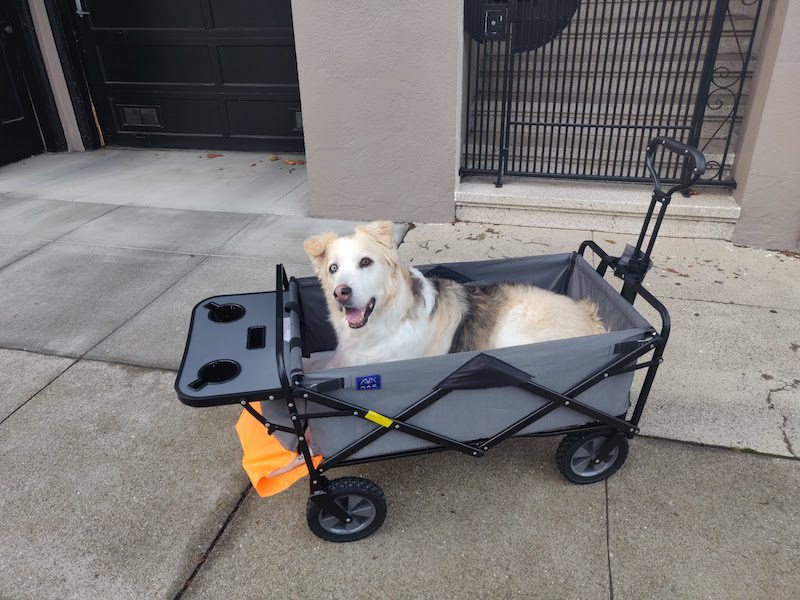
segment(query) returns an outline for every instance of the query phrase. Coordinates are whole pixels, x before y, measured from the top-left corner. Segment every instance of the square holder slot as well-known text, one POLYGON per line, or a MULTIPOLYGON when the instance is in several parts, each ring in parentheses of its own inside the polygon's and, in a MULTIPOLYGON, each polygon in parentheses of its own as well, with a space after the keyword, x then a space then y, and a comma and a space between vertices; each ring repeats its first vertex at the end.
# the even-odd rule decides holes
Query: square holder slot
POLYGON ((247 340, 246 347, 248 350, 265 348, 266 344, 266 326, 252 326, 247 329, 247 340))

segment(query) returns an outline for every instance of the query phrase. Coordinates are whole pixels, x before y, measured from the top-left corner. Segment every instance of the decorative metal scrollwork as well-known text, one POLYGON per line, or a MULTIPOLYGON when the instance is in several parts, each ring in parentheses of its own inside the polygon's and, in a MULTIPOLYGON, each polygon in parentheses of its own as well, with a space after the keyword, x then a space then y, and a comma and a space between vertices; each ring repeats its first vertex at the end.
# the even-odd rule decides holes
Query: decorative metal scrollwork
POLYGON ((706 154, 708 161, 703 181, 723 181, 732 179, 732 169, 735 155, 734 136, 738 131, 740 106, 745 83, 749 75, 749 66, 755 38, 754 32, 760 16, 763 0, 737 0, 741 6, 754 7, 750 14, 743 14, 752 25, 748 30, 743 31, 738 28, 729 2, 726 9, 726 21, 723 34, 727 40, 732 40, 735 44, 736 52, 728 54, 738 58, 737 68, 733 69, 726 65, 715 65, 705 105, 704 123, 708 123, 709 117, 719 118, 719 125, 709 134, 704 132, 700 141, 700 149, 706 154))

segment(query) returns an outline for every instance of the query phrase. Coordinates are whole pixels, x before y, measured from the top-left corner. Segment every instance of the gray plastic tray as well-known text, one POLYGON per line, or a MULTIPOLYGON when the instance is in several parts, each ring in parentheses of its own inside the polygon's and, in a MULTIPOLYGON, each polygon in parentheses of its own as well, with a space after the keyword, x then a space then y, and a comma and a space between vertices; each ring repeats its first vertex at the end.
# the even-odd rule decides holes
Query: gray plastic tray
POLYGON ((261 399, 282 389, 276 362, 276 292, 214 296, 201 301, 193 309, 187 343, 175 386, 179 399, 186 404, 197 407, 239 403, 243 399, 261 399))

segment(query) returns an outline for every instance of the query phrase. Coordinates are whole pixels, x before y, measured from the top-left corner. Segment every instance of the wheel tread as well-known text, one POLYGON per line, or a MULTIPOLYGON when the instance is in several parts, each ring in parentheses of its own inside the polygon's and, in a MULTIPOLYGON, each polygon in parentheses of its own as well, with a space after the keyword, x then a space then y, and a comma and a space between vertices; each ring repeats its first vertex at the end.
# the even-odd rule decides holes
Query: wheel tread
POLYGON ((370 499, 375 502, 377 516, 369 527, 351 536, 337 535, 322 528, 318 522, 318 515, 321 509, 309 499, 306 506, 306 516, 309 527, 314 534, 329 541, 341 543, 361 539, 370 535, 380 527, 385 519, 387 509, 387 505, 384 492, 377 484, 365 478, 349 476, 340 478, 330 481, 327 485, 328 494, 333 497, 343 493, 359 494, 370 499))
MULTIPOLYGON (((584 433, 579 432, 567 434, 562 440, 556 451, 556 462, 559 470, 564 477, 573 483, 586 484, 597 482, 608 478, 621 468, 627 457, 629 450, 628 440, 622 436, 619 446, 619 453, 614 464, 605 471, 591 477, 583 477, 573 472, 570 465, 570 460, 576 449, 589 438, 598 436, 604 432, 593 431, 584 433)), ((610 432, 605 432, 607 436, 610 432)))

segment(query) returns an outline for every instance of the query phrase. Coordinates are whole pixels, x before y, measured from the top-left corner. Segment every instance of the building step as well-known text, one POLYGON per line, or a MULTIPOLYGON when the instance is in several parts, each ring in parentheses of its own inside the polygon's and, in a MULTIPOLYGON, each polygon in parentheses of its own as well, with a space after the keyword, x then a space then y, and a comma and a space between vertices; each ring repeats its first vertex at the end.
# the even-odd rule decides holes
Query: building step
MULTIPOLYGON (((461 181, 455 193, 456 217, 461 221, 569 229, 579 229, 628 234, 638 234, 650 202, 651 190, 645 185, 573 181, 569 182, 517 177, 508 177, 501 188, 495 187, 493 179, 486 177, 468 177, 461 181)), ((675 194, 665 216, 660 235, 671 237, 706 238, 730 240, 741 209, 727 190, 699 188, 688 198, 675 194)))
MULTIPOLYGON (((633 127, 608 123, 599 126, 590 119, 583 120, 579 117, 555 118, 537 121, 534 114, 532 121, 515 121, 510 124, 508 144, 520 146, 535 145, 545 139, 547 146, 572 146, 580 138, 602 140, 615 146, 620 139, 620 152, 627 153, 631 145, 637 148, 641 145, 640 140, 642 136, 668 135, 674 137, 686 139, 689 127, 681 123, 663 124, 648 124, 646 128, 641 126, 633 127)), ((708 120, 701 128, 700 141, 710 153, 723 148, 728 139, 729 127, 720 125, 726 122, 722 119, 708 120)), ((489 140, 498 136, 502 125, 478 114, 477 118, 470 122, 469 141, 489 140)), ((734 127, 730 137, 734 148, 738 140, 738 127, 734 127)), ((737 117, 733 123, 739 124, 742 117, 737 117)))

